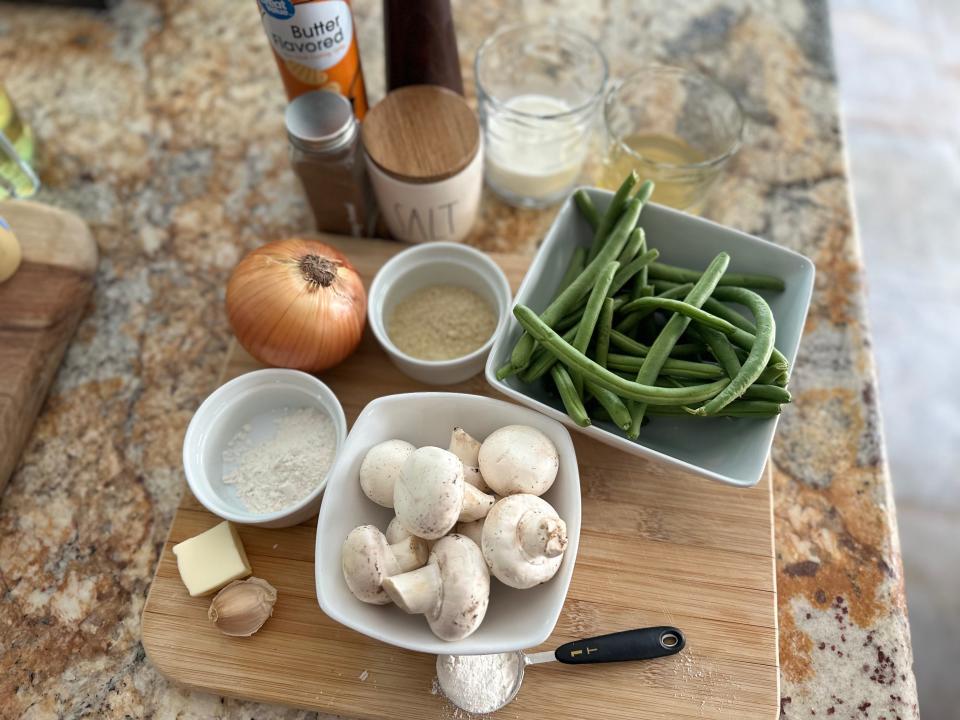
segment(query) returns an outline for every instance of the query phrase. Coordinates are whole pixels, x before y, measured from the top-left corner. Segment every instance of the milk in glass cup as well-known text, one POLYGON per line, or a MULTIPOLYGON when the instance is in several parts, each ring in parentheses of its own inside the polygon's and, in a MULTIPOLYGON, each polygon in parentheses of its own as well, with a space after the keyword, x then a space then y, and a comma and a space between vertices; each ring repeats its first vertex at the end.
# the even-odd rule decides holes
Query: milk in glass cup
POLYGON ((486 183, 508 203, 524 207, 544 207, 563 199, 577 182, 589 150, 589 135, 597 117, 608 74, 607 61, 598 46, 588 36, 555 24, 546 23, 507 26, 497 31, 482 44, 476 56, 475 69, 479 113, 484 134, 486 183))

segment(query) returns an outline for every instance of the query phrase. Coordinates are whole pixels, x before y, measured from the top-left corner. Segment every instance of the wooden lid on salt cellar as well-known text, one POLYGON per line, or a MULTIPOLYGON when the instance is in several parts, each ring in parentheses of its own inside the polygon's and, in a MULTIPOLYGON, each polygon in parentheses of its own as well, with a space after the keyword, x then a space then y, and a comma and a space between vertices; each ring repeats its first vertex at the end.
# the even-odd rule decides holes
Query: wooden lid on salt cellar
POLYGON ((428 85, 414 85, 394 90, 368 112, 362 125, 362 141, 369 158, 377 167, 396 179, 411 183, 433 183, 453 176, 464 170, 476 156, 480 148, 480 128, 476 116, 463 97, 443 87, 428 85))

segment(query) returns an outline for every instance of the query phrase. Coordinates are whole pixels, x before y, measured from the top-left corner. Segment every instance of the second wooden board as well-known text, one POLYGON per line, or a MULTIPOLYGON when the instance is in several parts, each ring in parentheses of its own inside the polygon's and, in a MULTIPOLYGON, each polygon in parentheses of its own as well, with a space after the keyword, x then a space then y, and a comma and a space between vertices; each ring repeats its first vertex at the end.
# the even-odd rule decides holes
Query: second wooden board
MULTIPOLYGON (((574 667, 553 664, 530 669, 518 698, 495 717, 578 719, 589 717, 629 720, 711 718, 773 720, 780 711, 770 477, 749 491, 713 483, 618 452, 575 433, 583 497, 581 545, 571 588, 557 627, 544 649, 586 636, 651 625, 675 625, 685 632, 688 647, 675 657, 650 662, 574 667)), ((225 638, 205 617, 210 598, 190 598, 180 582, 171 546, 218 523, 187 491, 172 526, 143 615, 142 638, 150 659, 163 673, 182 685, 221 694, 305 708, 352 718, 414 720, 464 717, 435 691, 434 657, 389 647, 341 626, 322 614, 314 595, 314 524, 279 530, 240 527, 240 533, 256 575, 270 581, 280 592, 274 615, 259 633, 248 639, 225 638)), ((350 422, 369 401, 381 395, 425 389, 395 370, 368 331, 354 357, 321 377, 338 394, 350 422)), ((389 242, 336 240, 367 281, 400 246, 389 242)), ((222 381, 260 366, 236 346, 228 357, 222 381)), ((494 254, 515 288, 523 275, 528 258, 494 254)), ((480 376, 448 390, 495 395, 480 376)))

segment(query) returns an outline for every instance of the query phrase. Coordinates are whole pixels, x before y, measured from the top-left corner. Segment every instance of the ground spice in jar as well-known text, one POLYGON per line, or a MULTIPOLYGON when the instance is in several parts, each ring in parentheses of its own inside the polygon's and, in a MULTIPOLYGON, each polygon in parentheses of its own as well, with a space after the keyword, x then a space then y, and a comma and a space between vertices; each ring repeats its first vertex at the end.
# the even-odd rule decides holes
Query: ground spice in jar
POLYGON ((497 323, 497 316, 489 302, 475 292, 465 287, 450 285, 433 285, 416 290, 397 304, 387 321, 387 332, 392 342, 403 352, 413 357, 424 360, 448 360, 464 356, 480 348, 492 335, 497 323))

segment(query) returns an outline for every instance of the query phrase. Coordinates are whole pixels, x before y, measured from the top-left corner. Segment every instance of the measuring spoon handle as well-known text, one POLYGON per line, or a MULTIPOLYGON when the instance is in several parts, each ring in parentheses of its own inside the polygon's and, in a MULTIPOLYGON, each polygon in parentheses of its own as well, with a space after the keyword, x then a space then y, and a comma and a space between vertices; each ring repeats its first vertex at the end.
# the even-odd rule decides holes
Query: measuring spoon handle
POLYGON ((569 664, 584 664, 651 659, 675 654, 681 651, 685 644, 684 636, 679 629, 669 626, 660 626, 618 632, 586 639, 573 641, 560 646, 555 650, 555 657, 559 662, 569 664))

